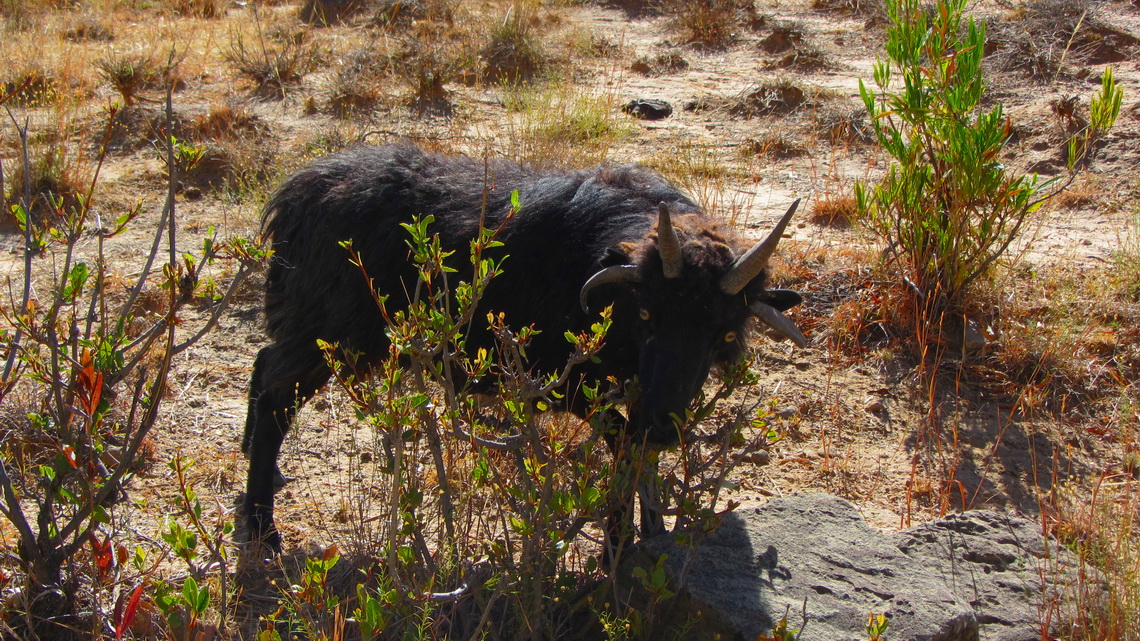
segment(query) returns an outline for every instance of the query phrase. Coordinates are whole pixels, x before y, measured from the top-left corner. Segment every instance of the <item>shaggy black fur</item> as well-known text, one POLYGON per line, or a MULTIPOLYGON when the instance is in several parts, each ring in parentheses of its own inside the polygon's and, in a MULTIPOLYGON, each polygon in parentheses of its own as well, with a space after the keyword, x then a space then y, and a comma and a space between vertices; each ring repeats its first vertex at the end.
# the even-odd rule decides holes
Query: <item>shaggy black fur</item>
MULTIPOLYGON (((541 331, 526 352, 537 371, 553 372, 562 369, 571 350, 563 333, 586 330, 605 304, 614 302, 614 322, 598 364, 584 363, 576 380, 637 380, 642 393, 628 409, 628 420, 615 411, 610 418, 616 430, 657 445, 675 444, 679 436, 672 416, 682 416, 715 364, 734 361, 744 349, 749 300, 763 300, 782 310, 798 302, 798 296, 764 290, 765 273, 734 297, 722 292, 718 283, 744 248, 730 232, 704 216, 688 197, 657 175, 637 166, 605 167, 573 172, 543 171, 503 161, 492 162, 485 226, 496 229, 509 211, 511 190, 518 190, 522 208, 501 230, 505 273, 491 282, 477 312, 468 348, 494 344, 481 320, 487 311, 504 312, 511 328, 533 325, 541 331), (665 279, 655 241, 659 202, 669 205, 686 263, 679 278, 665 279), (584 283, 602 268, 617 264, 636 264, 642 277, 640 286, 611 284, 595 287, 590 296, 592 315, 581 310, 578 295, 584 283)), ((332 376, 316 342, 320 338, 378 361, 388 354, 385 325, 364 279, 338 242, 351 239, 379 293, 391 295, 388 308, 398 307, 415 287, 417 275, 408 259, 407 232, 398 224, 430 213, 444 249, 455 250, 459 279, 470 279, 471 265, 461 266, 478 228, 484 193, 484 161, 428 154, 413 146, 357 147, 323 158, 289 178, 267 203, 262 227, 275 252, 266 281, 266 329, 273 343, 261 350, 255 362, 243 448, 251 458, 245 507, 251 534, 279 547, 271 519, 277 454, 298 406, 332 376)), ((578 394, 568 394, 565 409, 583 416, 588 409, 578 394)))

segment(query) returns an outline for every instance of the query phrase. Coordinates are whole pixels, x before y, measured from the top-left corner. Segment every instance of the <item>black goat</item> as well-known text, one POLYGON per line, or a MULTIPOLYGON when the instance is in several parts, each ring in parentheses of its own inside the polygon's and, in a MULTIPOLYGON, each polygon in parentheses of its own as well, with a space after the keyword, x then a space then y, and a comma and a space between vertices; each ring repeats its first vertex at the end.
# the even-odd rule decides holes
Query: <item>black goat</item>
MULTIPOLYGON (((747 321, 752 315, 802 347, 804 336, 781 312, 801 302, 796 292, 765 289, 765 266, 796 207, 795 203, 768 238, 742 255, 735 235, 706 217, 688 197, 655 174, 637 166, 607 167, 572 172, 544 171, 499 160, 490 164, 493 186, 486 201, 485 226, 501 229, 498 237, 505 245, 504 274, 491 282, 478 306, 481 311, 502 312, 515 329, 532 324, 540 330, 526 351, 538 371, 560 371, 571 351, 563 333, 584 331, 597 317, 587 311, 613 302, 613 322, 598 363, 584 362, 577 370, 585 380, 637 381, 640 391, 625 417, 614 410, 608 418, 617 431, 662 447, 678 442, 677 424, 715 364, 735 361, 745 349, 747 321), (508 220, 511 191, 518 190, 522 209, 508 220)), ((443 248, 464 255, 478 232, 484 197, 485 167, 481 160, 427 154, 414 146, 357 147, 321 159, 289 178, 268 201, 262 224, 275 252, 267 275, 265 310, 271 345, 259 351, 252 374, 243 448, 250 458, 245 510, 251 536, 280 548, 272 516, 277 454, 298 406, 329 380, 331 372, 317 342, 319 338, 363 355, 374 363, 389 354, 384 322, 366 282, 339 243, 351 239, 378 291, 396 298, 413 289, 418 275, 408 258, 405 230, 398 224, 431 214, 443 248)), ((564 409, 583 417, 589 408, 580 394, 568 394, 564 409)), ((486 328, 474 327, 468 346, 493 346, 486 328)), ((471 265, 458 275, 469 280, 471 265)))

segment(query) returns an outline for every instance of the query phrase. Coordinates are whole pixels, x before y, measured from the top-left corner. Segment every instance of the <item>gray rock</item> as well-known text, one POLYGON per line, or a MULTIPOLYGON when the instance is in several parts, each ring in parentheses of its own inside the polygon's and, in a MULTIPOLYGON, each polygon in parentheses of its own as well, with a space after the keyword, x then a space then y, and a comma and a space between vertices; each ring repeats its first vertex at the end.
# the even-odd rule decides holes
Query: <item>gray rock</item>
POLYGON ((1042 638, 1040 626, 1042 604, 1052 597, 1065 595, 1066 583, 1078 581, 1077 559, 1069 551, 1042 536, 1040 523, 987 511, 971 511, 921 525, 890 535, 896 546, 916 564, 916 570, 941 578, 959 598, 972 606, 980 623, 980 638, 984 641, 1038 641, 1042 638), (1042 567, 1049 569, 1044 573, 1054 583, 1042 586, 1042 567))
POLYGON ((751 641, 767 632, 787 613, 790 627, 802 629, 802 640, 866 641, 864 627, 869 613, 885 613, 891 618, 887 637, 895 641, 972 641, 978 639, 978 621, 972 608, 953 593, 941 575, 927 572, 896 547, 890 538, 867 525, 851 503, 825 494, 809 494, 774 500, 760 508, 727 514, 720 527, 693 546, 680 545, 674 535, 646 541, 632 551, 622 566, 623 588, 635 607, 645 607, 649 600, 632 570, 636 565, 651 571, 662 554, 668 555, 663 564, 677 598, 658 607, 654 613, 668 634, 680 632, 686 639, 739 639, 751 641), (800 613, 806 610, 806 625, 800 613))
POLYGON ((1041 604, 1066 590, 1064 583, 1078 580, 1076 558, 1043 536, 1037 522, 985 511, 971 511, 886 536, 866 524, 851 503, 822 493, 775 499, 763 507, 726 514, 720 527, 693 545, 673 534, 643 542, 629 552, 618 575, 622 593, 635 608, 647 609, 663 635, 687 639, 739 639, 751 641, 770 630, 786 613, 790 627, 803 629, 801 640, 866 641, 865 624, 869 613, 886 614, 891 620, 886 636, 893 641, 1039 641, 1041 604), (655 604, 633 568, 642 567, 649 578, 663 555, 662 567, 676 598, 655 604), (1042 587, 1040 566, 1055 583, 1042 587))

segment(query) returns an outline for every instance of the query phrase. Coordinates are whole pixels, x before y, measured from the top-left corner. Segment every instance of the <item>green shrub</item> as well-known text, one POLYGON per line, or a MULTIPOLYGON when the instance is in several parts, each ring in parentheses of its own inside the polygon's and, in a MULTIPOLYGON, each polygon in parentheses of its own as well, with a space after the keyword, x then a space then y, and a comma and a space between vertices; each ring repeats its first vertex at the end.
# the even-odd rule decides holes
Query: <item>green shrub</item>
MULTIPOLYGON (((211 231, 197 252, 178 252, 175 238, 174 189, 178 171, 168 171, 168 199, 154 231, 150 251, 129 270, 136 274, 127 292, 112 285, 115 253, 110 240, 133 226, 143 204, 104 220, 94 213, 91 200, 104 154, 100 154, 86 187, 70 201, 56 197, 49 219, 30 214, 26 201, 6 205, 23 235, 23 270, 12 277, 16 301, 0 309, 3 318, 0 408, 6 432, 0 452, 0 510, 20 541, 12 555, 18 572, 7 578, 11 589, 0 612, 6 633, 18 638, 64 639, 101 638, 112 628, 121 636, 137 608, 143 584, 154 568, 127 565, 131 502, 123 502, 125 482, 137 471, 150 448, 146 437, 156 423, 169 384, 172 359, 213 328, 236 288, 257 262, 244 241, 218 243, 211 231), (218 293, 209 277, 214 261, 228 256, 242 261, 225 294, 218 293), (216 303, 199 324, 185 323, 178 314, 184 306, 201 299, 216 303), (135 586, 130 606, 114 615, 100 605, 112 602, 121 586, 135 586), (149 302, 145 293, 162 291, 149 302)), ((29 172, 26 131, 21 130, 25 174, 29 172)), ((177 166, 171 146, 163 158, 169 168, 177 166)), ((191 596, 201 605, 202 593, 195 586, 191 596)))
POLYGON ((860 82, 860 91, 879 143, 893 162, 879 184, 856 183, 855 191, 860 214, 887 243, 886 261, 899 270, 921 300, 927 301, 925 317, 935 319, 947 311, 966 311, 970 286, 985 275, 1016 238, 1033 212, 1042 204, 1043 185, 1035 175, 1015 175, 998 160, 1011 129, 1001 104, 984 111, 978 108, 986 87, 982 72, 985 37, 984 25, 962 19, 967 0, 940 0, 932 13, 917 0, 888 0, 887 59, 874 64, 875 90, 860 82))

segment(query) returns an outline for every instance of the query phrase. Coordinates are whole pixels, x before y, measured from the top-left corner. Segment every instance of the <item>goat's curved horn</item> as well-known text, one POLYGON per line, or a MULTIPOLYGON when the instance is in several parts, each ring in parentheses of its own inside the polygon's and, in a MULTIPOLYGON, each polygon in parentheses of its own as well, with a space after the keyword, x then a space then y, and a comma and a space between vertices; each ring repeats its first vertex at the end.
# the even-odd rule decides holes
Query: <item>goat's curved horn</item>
POLYGON ((745 254, 738 258, 731 269, 721 280, 720 287, 727 294, 734 295, 738 293, 765 268, 783 234, 785 229, 795 212, 802 199, 798 198, 791 205, 786 213, 767 237, 748 250, 745 254))
POLYGON ((621 265, 606 268, 594 274, 583 286, 580 292, 580 303, 583 310, 588 313, 589 311, 587 300, 590 289, 605 283, 637 283, 641 281, 637 268, 629 265, 621 265))
POLYGON ((760 320, 782 336, 790 340, 798 346, 802 348, 807 346, 806 339, 795 323, 774 307, 762 302, 752 302, 749 307, 751 312, 760 320))
POLYGON ((663 265, 664 276, 671 279, 680 276, 683 264, 681 248, 675 231, 671 223, 671 218, 666 204, 662 202, 659 206, 658 237, 657 243, 659 252, 663 265))

